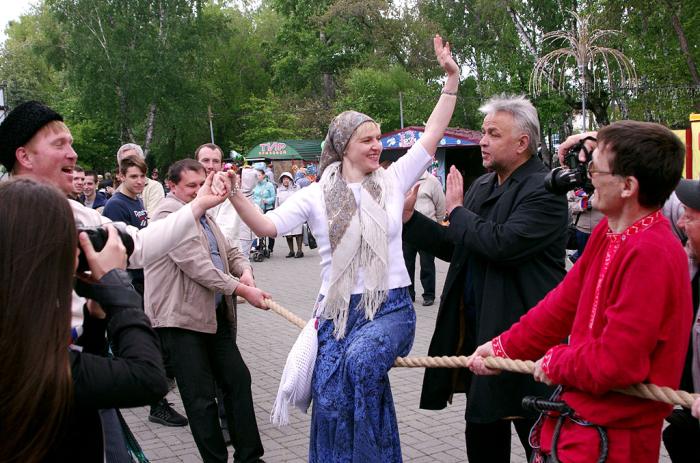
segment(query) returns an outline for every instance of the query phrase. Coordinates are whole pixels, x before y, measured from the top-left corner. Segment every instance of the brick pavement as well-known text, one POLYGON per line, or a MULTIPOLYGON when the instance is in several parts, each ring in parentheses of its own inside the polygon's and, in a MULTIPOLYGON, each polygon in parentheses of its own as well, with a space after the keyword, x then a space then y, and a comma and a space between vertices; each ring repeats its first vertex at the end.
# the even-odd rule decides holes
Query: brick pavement
MULTIPOLYGON (((287 354, 298 334, 298 329, 281 317, 244 304, 239 306, 238 346, 251 372, 256 414, 265 451, 264 460, 269 463, 307 462, 310 417, 294 409, 290 414, 290 425, 279 429, 270 423, 269 417, 287 354)), ((404 461, 414 463, 440 462, 445 463, 467 461, 463 438, 465 399, 463 395, 456 396, 452 405, 441 411, 422 410, 418 408, 423 369, 396 368, 391 371, 390 376, 399 425, 404 461)), ((319 271, 319 258, 317 252, 305 248, 305 257, 301 259, 285 259, 286 242, 279 240, 271 259, 253 264, 258 286, 271 293, 276 301, 304 318, 308 318, 320 284, 319 271)), ((163 463, 193 463, 201 461, 188 427, 170 428, 148 422, 148 408, 123 410, 124 416, 151 461, 163 463)), ((437 312, 437 303, 431 307, 422 307, 419 299, 416 305, 417 319, 416 337, 411 355, 426 355, 437 312)), ((524 452, 515 435, 512 446, 512 463, 525 463, 524 452)), ((441 291, 448 265, 437 259, 437 292, 441 291)), ((167 396, 178 411, 185 412, 176 389, 167 396)), ((660 461, 665 463, 670 461, 664 454, 660 461)), ((231 447, 228 461, 233 461, 231 447)))

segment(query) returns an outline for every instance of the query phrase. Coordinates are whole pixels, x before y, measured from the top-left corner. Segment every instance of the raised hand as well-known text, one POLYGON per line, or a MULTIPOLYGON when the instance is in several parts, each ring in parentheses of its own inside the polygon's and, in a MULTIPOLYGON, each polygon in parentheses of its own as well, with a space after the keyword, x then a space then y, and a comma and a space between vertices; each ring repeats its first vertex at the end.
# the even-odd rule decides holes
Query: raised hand
POLYGON ((443 42, 442 37, 437 33, 433 40, 435 53, 439 64, 444 69, 448 76, 459 76, 459 68, 452 56, 449 42, 443 42))
POLYGON ((454 208, 463 205, 464 196, 463 189, 463 177, 453 164, 450 169, 450 171, 447 177, 446 186, 446 211, 448 216, 454 208))

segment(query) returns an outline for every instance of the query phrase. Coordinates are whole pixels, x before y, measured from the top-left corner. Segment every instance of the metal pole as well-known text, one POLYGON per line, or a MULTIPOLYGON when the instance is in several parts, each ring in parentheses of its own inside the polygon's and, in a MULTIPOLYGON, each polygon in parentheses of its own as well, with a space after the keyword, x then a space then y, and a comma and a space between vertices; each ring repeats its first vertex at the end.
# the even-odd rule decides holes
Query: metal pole
POLYGON ((403 107, 403 103, 402 92, 399 92, 400 113, 400 128, 403 129, 404 127, 403 107))
POLYGON ((586 104, 585 83, 583 84, 582 99, 582 107, 583 127, 583 132, 587 131, 586 124, 586 104))
POLYGON ((579 70, 581 78, 581 91, 582 111, 583 125, 582 130, 584 133, 587 129, 586 128, 586 96, 585 65, 579 66, 579 70))
POLYGON ((210 130, 211 142, 213 144, 215 143, 214 138, 213 125, 212 121, 213 117, 211 109, 211 105, 208 105, 208 114, 210 130))

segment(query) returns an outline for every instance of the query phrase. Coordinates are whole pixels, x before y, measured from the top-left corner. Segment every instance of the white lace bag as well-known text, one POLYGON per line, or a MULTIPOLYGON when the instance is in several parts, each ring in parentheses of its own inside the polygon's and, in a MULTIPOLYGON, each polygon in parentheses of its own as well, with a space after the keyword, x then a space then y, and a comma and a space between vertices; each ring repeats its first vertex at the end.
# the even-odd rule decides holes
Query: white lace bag
POLYGON ((271 422, 279 426, 285 426, 289 424, 289 406, 293 405, 306 414, 311 402, 311 382, 318 349, 318 318, 314 317, 308 321, 292 347, 286 361, 277 395, 271 415, 271 422))

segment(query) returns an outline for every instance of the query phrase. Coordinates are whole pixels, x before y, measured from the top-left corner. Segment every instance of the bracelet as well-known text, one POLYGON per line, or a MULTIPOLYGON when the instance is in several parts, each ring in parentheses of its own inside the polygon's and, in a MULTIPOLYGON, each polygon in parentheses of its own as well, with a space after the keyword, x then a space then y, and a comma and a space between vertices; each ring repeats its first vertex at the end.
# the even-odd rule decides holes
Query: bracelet
POLYGON ((458 92, 457 91, 451 92, 453 91, 449 91, 443 88, 441 92, 441 94, 443 94, 453 96, 457 96, 458 94, 458 92))
POLYGON ((229 197, 233 197, 237 195, 239 191, 240 190, 239 185, 235 184, 236 185, 233 185, 229 193, 229 197))

